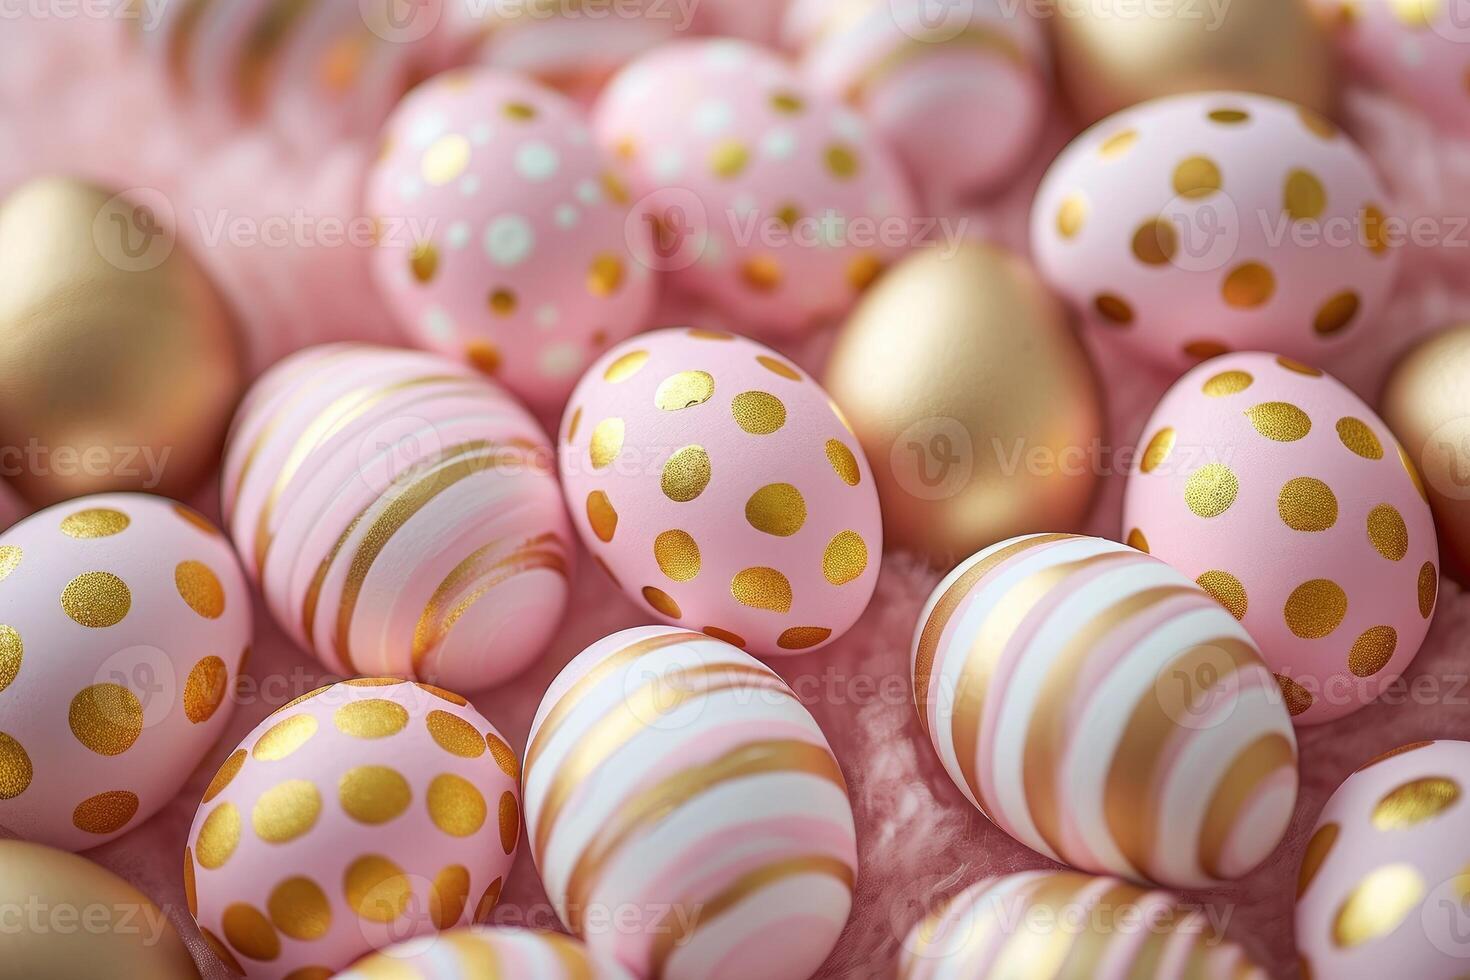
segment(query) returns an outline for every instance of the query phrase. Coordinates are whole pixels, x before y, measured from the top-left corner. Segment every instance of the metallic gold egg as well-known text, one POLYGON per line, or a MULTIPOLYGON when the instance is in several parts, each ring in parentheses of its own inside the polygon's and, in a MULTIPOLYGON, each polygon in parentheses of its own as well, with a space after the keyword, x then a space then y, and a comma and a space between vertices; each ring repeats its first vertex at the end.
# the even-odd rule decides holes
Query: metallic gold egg
POLYGON ((167 915, 154 902, 118 876, 87 859, 37 844, 15 840, 0 841, 0 908, 5 911, 4 927, 0 929, 0 978, 56 978, 104 976, 118 980, 180 980, 199 977, 195 964, 167 915))
POLYGON ((1024 260, 991 246, 967 244, 951 255, 937 248, 918 251, 893 268, 867 294, 841 330, 824 379, 825 388, 842 409, 869 459, 879 493, 888 545, 918 551, 943 566, 993 543, 1026 532, 1077 530, 1083 520, 1103 466, 1103 416, 1094 373, 1061 308, 1024 260))
POLYGON ((1433 512, 1443 552, 1443 566, 1463 583, 1470 584, 1470 325, 1461 325, 1432 336, 1407 353, 1394 368, 1384 391, 1380 413, 1417 467, 1433 512))
POLYGON ((175 237, 164 197, 151 191, 127 199, 70 178, 42 178, 23 185, 0 204, 0 473, 37 506, 80 495, 117 490, 144 490, 182 497, 217 463, 225 429, 243 380, 229 311, 205 274, 175 237))
POLYGON ((1056 0, 1052 21, 1060 83, 1071 103, 1085 122, 1093 122, 1134 104, 1165 95, 1208 90, 1237 90, 1277 96, 1329 115, 1333 105, 1333 64, 1329 38, 1305 0, 1229 0, 1222 2, 1190 0, 1056 0))

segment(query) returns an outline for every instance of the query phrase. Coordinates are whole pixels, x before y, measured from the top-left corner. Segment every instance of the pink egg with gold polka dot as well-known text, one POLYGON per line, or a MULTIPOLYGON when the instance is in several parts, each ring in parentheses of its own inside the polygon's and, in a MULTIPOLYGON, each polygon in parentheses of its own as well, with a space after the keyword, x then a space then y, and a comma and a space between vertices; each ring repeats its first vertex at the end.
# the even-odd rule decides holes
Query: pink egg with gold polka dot
POLYGON ((378 285, 407 334, 422 346, 461 359, 492 376, 535 407, 557 409, 583 370, 603 349, 643 327, 655 299, 655 281, 648 266, 633 259, 632 246, 648 238, 648 224, 631 215, 627 191, 597 147, 577 107, 560 94, 515 75, 480 68, 443 75, 419 87, 398 106, 385 131, 383 155, 369 176, 365 207, 378 221, 379 239, 372 264, 378 285))
POLYGON ((1163 559, 1196 581, 1242 622, 1263 652, 1296 724, 1315 724, 1348 715, 1389 688, 1413 660, 1427 632, 1436 602, 1439 580, 1437 535, 1418 473, 1388 428, 1361 399, 1324 372, 1279 355, 1244 353, 1215 358, 1184 375, 1161 401, 1143 432, 1127 485, 1123 526, 1126 543, 1163 559))
POLYGON ((226 759, 204 793, 183 853, 184 894, 206 942, 233 973, 250 977, 329 976, 371 952, 411 938, 488 919, 513 862, 520 830, 519 760, 497 730, 462 697, 440 688, 393 679, 364 678, 323 687, 297 698, 263 720, 226 759))
POLYGON ((732 39, 678 42, 663 47, 629 65, 613 79, 596 105, 595 120, 598 141, 622 158, 632 186, 658 228, 649 262, 667 273, 674 285, 714 303, 754 331, 787 335, 844 312, 890 261, 911 245, 924 229, 915 227, 913 199, 896 160, 854 111, 809 88, 789 64, 765 48, 732 39))
POLYGON ((225 536, 194 510, 164 498, 141 494, 104 494, 70 500, 34 514, 0 536, 0 827, 19 837, 74 851, 99 845, 141 824, 174 796, 223 731, 234 708, 233 689, 248 652, 253 619, 247 584, 225 536))
POLYGON ((881 518, 872 476, 861 449, 833 403, 815 381, 767 347, 727 333, 679 328, 645 334, 618 346, 593 365, 574 391, 562 424, 559 451, 563 488, 578 531, 594 557, 638 606, 665 622, 703 631, 763 657, 816 649, 841 636, 865 609, 876 583, 882 548, 881 518))
POLYGON ((336 980, 382 980, 385 976, 400 980, 480 980, 501 977, 529 980, 630 980, 631 975, 613 960, 588 950, 584 943, 563 934, 522 928, 470 926, 399 944, 365 958, 336 980))
POLYGON ((1235 349, 1266 349, 1317 363, 1372 336, 1393 284, 1399 262, 1385 210, 1385 191, 1362 150, 1332 124, 1301 106, 1264 96, 1233 92, 1210 92, 1159 99, 1118 113, 1081 134, 1053 163, 1035 197, 1031 222, 1032 247, 1043 275, 1087 320, 1137 357, 1174 370, 1235 349))

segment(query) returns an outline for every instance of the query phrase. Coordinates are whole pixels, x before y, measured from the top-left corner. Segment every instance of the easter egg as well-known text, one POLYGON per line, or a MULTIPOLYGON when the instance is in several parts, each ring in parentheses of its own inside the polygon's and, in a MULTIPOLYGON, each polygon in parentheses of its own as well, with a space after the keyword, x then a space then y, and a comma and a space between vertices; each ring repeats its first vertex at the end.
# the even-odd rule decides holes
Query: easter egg
POLYGON ((372 951, 413 937, 484 920, 492 912, 514 859, 520 827, 518 760, 498 731, 461 696, 439 688, 388 678, 361 678, 317 689, 292 701, 263 720, 229 755, 205 791, 182 854, 187 903, 207 944, 235 975, 278 978, 311 968, 326 977, 372 951))
POLYGON ((1453 980, 1464 975, 1464 965, 1470 954, 1470 914, 1463 902, 1470 880, 1467 871, 1470 806, 1465 793, 1470 784, 1470 742, 1441 740, 1413 742, 1381 754, 1346 779, 1328 800, 1305 847, 1296 889, 1295 924, 1301 976, 1324 978, 1410 976, 1424 980, 1453 980))
POLYGON ((629 974, 614 961, 588 951, 583 944, 562 934, 521 928, 493 928, 470 926, 402 943, 365 958, 338 976, 336 980, 378 980, 387 976, 400 980, 477 980, 502 977, 529 980, 632 980, 629 974))
POLYGON ((396 110, 385 131, 385 150, 369 176, 365 205, 380 226, 372 267, 380 290, 408 336, 423 347, 466 361, 538 408, 558 409, 587 364, 604 348, 641 328, 651 311, 656 285, 648 267, 632 258, 630 243, 648 237, 647 224, 630 216, 627 192, 593 142, 578 109, 563 96, 513 75, 478 69, 447 74, 418 87, 396 110))
POLYGON ((969 194, 993 189, 1014 176, 1036 146, 1049 107, 1049 59, 1040 22, 1023 7, 1019 10, 1001 0, 962 0, 934 11, 922 0, 878 4, 824 0, 797 0, 787 17, 787 35, 803 50, 802 69, 814 87, 827 96, 853 104, 900 159, 924 200, 949 206, 969 194))
POLYGON ((470 690, 500 683, 530 664, 553 635, 566 603, 572 541, 544 433, 524 408, 474 370, 436 355, 360 345, 330 345, 306 350, 281 362, 258 381, 240 409, 226 454, 222 480, 225 515, 237 547, 277 621, 296 642, 338 673, 400 675, 470 690))
POLYGON ((1173 895, 1160 891, 1149 892, 1116 879, 1058 871, 1028 871, 980 881, 959 893, 909 931, 900 952, 899 975, 906 980, 973 980, 978 977, 1019 977, 1058 978, 1113 977, 1137 980, 1185 980, 1189 978, 1231 978, 1235 980, 1267 980, 1268 974, 1234 943, 1224 942, 1202 910, 1183 907, 1173 895), (1036 928, 1014 928, 1017 922, 1038 923, 1036 928))
POLYGON ((932 593, 916 627, 912 663, 918 715, 946 770, 966 797, 1001 829, 1038 852, 1078 869, 1178 887, 1203 888, 1241 877, 1263 860, 1279 842, 1291 817, 1298 787, 1296 738, 1276 684, 1247 631, 1196 584, 1157 559, 1115 542, 1061 533, 1014 538, 983 550, 956 567, 932 593))
POLYGON ((1314 363, 1372 337, 1400 263, 1386 224, 1384 190, 1365 155, 1347 136, 1311 111, 1279 100, 1236 92, 1212 92, 1157 100, 1112 116, 1077 138, 1053 163, 1036 195, 1031 218, 1033 253, 1050 284, 1113 342, 1142 360, 1174 370, 1231 350, 1266 349, 1314 363))
POLYGON ((252 617, 249 591, 227 540, 206 518, 168 499, 140 494, 108 494, 76 499, 36 513, 0 536, 0 826, 23 838, 74 851, 97 846, 140 824, 174 796, 223 731, 234 708, 233 689, 251 639, 252 617))
POLYGON ((623 161, 630 184, 658 231, 647 262, 666 274, 674 286, 714 304, 741 323, 770 334, 796 334, 824 318, 839 315, 916 236, 913 199, 897 162, 856 113, 809 89, 791 66, 770 51, 744 42, 724 39, 679 42, 664 46, 632 63, 614 78, 597 103, 594 118, 597 139, 623 161))
POLYGON ((1249 353, 1217 358, 1184 375, 1163 398, 1142 432, 1126 490, 1123 525, 1128 542, 1171 564, 1212 594, 1248 629, 1280 683, 1287 706, 1298 724, 1314 724, 1350 714, 1394 683, 1414 658, 1428 630, 1438 589, 1438 552, 1434 524, 1418 472, 1386 426, 1366 404, 1335 379, 1301 363, 1267 354, 1249 353))
POLYGON ((115 874, 84 858, 37 844, 13 840, 0 841, 0 865, 5 869, 0 881, 0 904, 7 910, 8 926, 0 932, 0 958, 5 976, 17 978, 55 978, 96 976, 102 963, 107 977, 117 980, 198 980, 195 964, 167 914, 142 893, 115 874))
POLYGON ((818 384, 767 347, 733 335, 698 329, 669 329, 639 336, 612 350, 595 364, 575 389, 562 425, 559 456, 564 492, 580 537, 598 562, 639 606, 666 622, 701 630, 763 657, 812 650, 840 637, 864 610, 876 584, 882 545, 881 521, 873 477, 852 433, 818 384))
POLYGON ((726 642, 683 630, 648 625, 618 632, 589 646, 556 677, 540 704, 529 736, 524 784, 528 839, 549 898, 567 927, 595 952, 615 956, 637 976, 684 980, 732 977, 802 980, 814 974, 835 944, 849 913, 857 868, 854 822, 843 775, 815 721, 779 676, 726 642))

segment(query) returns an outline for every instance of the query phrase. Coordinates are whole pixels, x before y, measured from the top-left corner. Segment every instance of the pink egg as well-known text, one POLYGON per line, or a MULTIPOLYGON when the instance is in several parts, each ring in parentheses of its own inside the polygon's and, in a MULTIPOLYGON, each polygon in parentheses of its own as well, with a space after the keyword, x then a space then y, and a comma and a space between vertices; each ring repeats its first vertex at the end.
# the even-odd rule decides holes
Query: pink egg
POLYGON ((335 672, 409 676, 468 690, 501 683, 531 663, 554 634, 564 609, 574 545, 554 475, 547 438, 533 418, 498 387, 470 369, 436 355, 360 345, 327 345, 286 358, 255 383, 237 414, 226 452, 222 479, 225 517, 240 553, 280 626, 335 672))
POLYGON ((804 53, 803 68, 812 85, 827 97, 852 103, 900 158, 922 197, 938 206, 953 206, 958 197, 995 188, 1016 175, 1035 147, 1049 106, 1048 57, 1041 25, 1027 10, 999 0, 967 0, 936 13, 922 0, 860 6, 835 4, 825 0, 797 0, 787 17, 787 34, 804 53))
POLYGON ((649 262, 668 274, 672 283, 716 304, 752 329, 789 335, 845 311, 888 262, 915 242, 914 204, 897 162, 854 112, 809 89, 785 61, 763 48, 730 39, 669 44, 629 65, 610 84, 596 106, 595 121, 598 141, 622 157, 634 189, 659 229, 649 262))
POLYGON ((1123 528, 1129 543, 1170 563, 1217 598, 1251 633, 1280 684, 1288 707, 1299 725, 1329 721, 1357 710, 1396 681, 1416 655, 1429 627, 1438 590, 1438 549, 1433 521, 1418 474, 1388 428, 1369 407, 1333 377, 1289 359, 1258 352, 1217 357, 1184 375, 1165 396, 1144 429, 1126 491, 1123 528))
POLYGON ((0 827, 21 838, 75 851, 93 847, 139 825, 172 799, 223 731, 235 706, 232 692, 248 650, 253 620, 248 587, 226 538, 202 515, 169 499, 141 494, 104 494, 74 499, 38 512, 0 536, 0 827))
POLYGON ((488 70, 465 70, 441 76, 417 88, 396 110, 386 129, 384 154, 369 176, 365 207, 379 222, 380 234, 373 267, 377 283, 404 330, 421 346, 467 361, 536 407, 558 410, 581 372, 603 349, 643 327, 655 300, 655 281, 648 267, 634 260, 629 247, 648 236, 647 223, 630 215, 627 193, 598 150, 578 109, 565 97, 517 76, 488 70))
POLYGON ((1053 163, 1036 195, 1031 222, 1032 247, 1043 275, 1094 325, 1138 357, 1175 371, 1232 349, 1265 349, 1316 362, 1371 337, 1392 288, 1399 260, 1385 225, 1385 192, 1363 152, 1342 132, 1308 110, 1274 98, 1234 92, 1213 92, 1160 99, 1126 110, 1099 123, 1077 138, 1053 163))
POLYGON ((857 441, 819 385, 766 347, 733 335, 696 329, 668 329, 636 337, 603 356, 579 383, 562 424, 560 462, 564 491, 577 528, 593 556, 638 605, 666 622, 701 630, 764 657, 815 649, 841 636, 864 610, 876 584, 882 544, 881 520, 873 478, 857 441))
MULTIPOLYGON (((705 34, 738 38, 762 44, 773 45, 778 42, 782 20, 789 4, 788 0, 701 0, 697 3, 684 0, 685 5, 695 10, 699 28, 705 34)), ((674 0, 664 0, 675 6, 674 0)))
POLYGON ((263 720, 225 761, 204 793, 183 856, 186 898, 205 940, 229 969, 249 977, 283 978, 309 968, 327 976, 370 952, 410 938, 488 918, 514 860, 520 828, 519 761, 497 730, 461 696, 439 688, 392 679, 365 678, 323 687, 293 700, 263 720))
POLYGON ((520 980, 631 980, 631 976, 617 963, 588 950, 582 943, 562 934, 519 928, 492 928, 471 926, 398 944, 361 960, 351 969, 339 975, 337 980, 383 980, 386 976, 399 980, 484 980, 488 978, 516 978, 520 980))
POLYGON ((1450 980, 1464 976, 1470 950, 1470 912, 1464 902, 1470 831, 1470 742, 1442 740, 1410 743, 1381 755, 1347 778, 1326 803, 1303 855, 1296 892, 1295 927, 1302 977, 1326 978, 1412 977, 1416 980, 1450 980))

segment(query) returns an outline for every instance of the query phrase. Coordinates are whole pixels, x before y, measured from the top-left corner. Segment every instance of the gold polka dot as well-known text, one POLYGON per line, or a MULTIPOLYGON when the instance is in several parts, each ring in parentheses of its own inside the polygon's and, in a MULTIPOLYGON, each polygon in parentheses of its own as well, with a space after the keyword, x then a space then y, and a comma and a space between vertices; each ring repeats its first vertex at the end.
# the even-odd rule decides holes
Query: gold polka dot
POLYGON ((185 846, 183 874, 186 904, 191 916, 198 917, 198 911, 196 871, 191 848, 185 846))
POLYGON ((860 169, 860 162, 856 151, 846 144, 840 142, 829 145, 825 152, 825 163, 830 174, 838 180, 847 180, 856 176, 860 169))
POLYGON ((605 543, 612 541, 616 530, 618 515, 605 492, 598 490, 589 493, 586 505, 586 511, 589 524, 598 538, 605 543))
POLYGON ((283 843, 297 838, 306 833, 314 826, 321 810, 321 798, 316 786, 308 780, 296 779, 283 782, 261 794, 252 811, 252 826, 257 836, 268 843, 283 843))
POLYGON ((344 894, 349 906, 364 920, 381 923, 392 922, 405 912, 412 895, 412 884, 401 868, 386 857, 369 854, 355 859, 345 871, 343 880, 344 894))
POLYGON ((466 357, 471 366, 483 374, 492 376, 497 373, 502 363, 502 356, 494 344, 483 340, 478 340, 470 343, 466 348, 466 357))
POLYGON ((1225 344, 1212 340, 1197 340, 1186 343, 1182 348, 1183 353, 1190 358, 1202 361, 1217 357, 1230 352, 1230 348, 1225 344))
POLYGON ((1222 175, 1217 165, 1209 158, 1202 156, 1195 156, 1182 161, 1175 169, 1173 177, 1173 186, 1175 193, 1186 198, 1197 199, 1207 197, 1219 191, 1222 187, 1222 175))
POLYGON ((470 882, 469 870, 461 865, 450 865, 441 870, 434 878, 430 894, 430 917, 436 929, 443 930, 448 929, 458 923, 462 917, 468 901, 470 882))
POLYGON ((696 499, 704 490, 710 481, 712 474, 710 458, 705 450, 696 444, 680 449, 672 455, 663 468, 661 478, 661 488, 667 498, 676 502, 687 502, 696 499))
POLYGON ((1361 677, 1369 677, 1375 675, 1387 664, 1394 654, 1397 646, 1397 633, 1394 628, 1386 625, 1372 627, 1360 634, 1351 647, 1348 659, 1349 668, 1354 675, 1361 677))
POLYGON ((1224 125, 1240 125, 1250 120, 1249 112, 1237 109, 1217 109, 1208 113, 1207 119, 1213 122, 1224 125))
POLYGON ((230 802, 220 804, 207 815, 200 828, 195 848, 197 859, 201 867, 212 870, 223 866, 236 849, 240 838, 241 821, 238 809, 230 802))
POLYGON ((793 597, 789 580, 778 570, 767 567, 751 567, 738 572, 731 581, 731 594, 736 600, 748 607, 783 613, 789 613, 793 597))
POLYGON ((475 911, 475 923, 482 924, 489 922, 491 914, 498 903, 503 886, 503 878, 497 877, 487 888, 480 898, 475 911))
POLYGON ((0 731, 0 800, 8 800, 17 797, 27 789, 33 777, 33 766, 28 754, 22 745, 14 737, 0 731))
POLYGON ((1114 160, 1119 159, 1128 153, 1138 140, 1138 134, 1136 130, 1129 129, 1121 131, 1107 138, 1099 147, 1099 154, 1103 160, 1114 160))
POLYGON ((447 134, 440 137, 425 150, 421 160, 421 173, 424 180, 429 186, 441 186, 459 177, 467 168, 471 154, 470 142, 460 134, 447 134))
POLYGON ((1145 474, 1153 472, 1167 460, 1176 443, 1176 431, 1171 427, 1166 426, 1157 431, 1148 443, 1140 460, 1140 471, 1145 474))
POLYGON ((1339 506, 1336 496, 1329 486, 1320 480, 1308 477, 1298 477, 1287 482, 1282 488, 1278 496, 1278 512, 1283 522, 1295 531, 1318 532, 1326 530, 1334 526, 1338 518, 1339 506))
POLYGON ((855 531, 845 530, 834 536, 827 545, 823 558, 823 567, 824 575, 831 584, 838 586, 846 584, 860 577, 866 569, 868 561, 868 549, 862 537, 855 531))
POLYGON ((576 436, 584 410, 580 406, 574 410, 571 416, 567 431, 566 440, 569 444, 575 441, 576 436))
POLYGON ((611 465, 622 451, 625 437, 625 423, 621 417, 610 417, 599 422, 592 432, 589 447, 589 456, 592 467, 596 470, 604 469, 611 465))
POLYGON ((76 828, 85 832, 101 835, 114 833, 126 826, 136 816, 140 803, 136 794, 129 791, 114 790, 97 794, 78 803, 72 813, 72 823, 76 828))
POLYGON ((620 356, 607 367, 603 374, 604 380, 615 384, 624 382, 636 375, 644 366, 650 357, 649 352, 645 350, 634 350, 620 356))
POLYGON ((805 109, 805 104, 801 97, 788 91, 778 91, 770 95, 769 99, 772 109, 780 113, 789 115, 801 113, 805 109))
POLYGON ((319 939, 329 931, 332 919, 330 902, 322 888, 312 879, 302 876, 293 876, 282 881, 274 887, 269 896, 267 906, 271 921, 280 932, 293 939, 308 941, 319 939))
POLYGON ((141 735, 143 724, 143 710, 140 701, 132 691, 115 683, 104 683, 89 686, 75 695, 70 702, 68 720, 72 733, 81 744, 99 755, 115 756, 127 751, 141 735))
POLYGON ((699 574, 701 567, 701 556, 697 542, 687 531, 672 529, 660 533, 655 539, 653 547, 655 558, 662 572, 674 582, 684 582, 692 580, 699 574))
POLYGON ((835 473, 849 486, 855 486, 859 484, 861 475, 854 453, 844 444, 837 439, 829 439, 824 447, 827 458, 835 473))
POLYGON ((487 305, 490 311, 495 315, 502 318, 513 316, 518 308, 518 299, 514 291, 508 288, 501 287, 492 290, 487 299, 487 305))
POLYGON ((511 854, 515 849, 520 830, 519 809, 515 794, 508 790, 503 792, 499 800, 498 811, 498 817, 501 846, 505 854, 511 854))
POLYGON ((1147 265, 1156 266, 1168 263, 1175 255, 1178 243, 1176 230, 1168 220, 1161 218, 1148 220, 1138 227, 1132 239, 1132 252, 1137 259, 1147 265))
POLYGON ((1386 255, 1390 247, 1386 217, 1381 209, 1373 205, 1366 205, 1363 210, 1361 218, 1365 244, 1374 255, 1381 256, 1386 255))
POLYGON ((1145 554, 1150 554, 1150 549, 1148 539, 1141 529, 1135 527, 1129 531, 1126 541, 1127 545, 1145 554))
POLYGON ((223 586, 214 572, 202 562, 190 560, 177 564, 175 571, 175 582, 178 593, 194 612, 207 619, 217 619, 224 613, 226 602, 223 586))
POLYGON ((1438 572, 1432 562, 1426 562, 1421 567, 1418 579, 1417 595, 1418 607, 1422 618, 1428 619, 1432 613, 1436 603, 1439 580, 1438 572))
POLYGON ((1316 315, 1313 326, 1314 331, 1320 336, 1330 336, 1340 332, 1348 327, 1356 317, 1360 310, 1360 300, 1356 292, 1349 290, 1333 296, 1323 305, 1316 315))
POLYGON ((23 551, 20 547, 11 545, 0 546, 0 581, 4 581, 13 572, 19 567, 23 558, 23 551))
POLYGON ((369 699, 350 703, 338 708, 334 714, 334 723, 337 729, 344 734, 363 739, 373 739, 391 736, 401 731, 408 723, 408 713, 400 704, 384 699, 369 699))
POLYGON ((75 539, 91 539, 107 537, 120 533, 130 525, 130 519, 125 513, 109 508, 89 508, 71 514, 62 520, 60 527, 63 533, 75 539))
POLYGON ((443 749, 455 755, 467 758, 477 758, 485 752, 486 745, 480 733, 472 724, 456 715, 440 710, 434 710, 429 713, 426 719, 426 725, 435 742, 443 749))
POLYGON ((1298 107, 1299 118, 1308 131, 1325 140, 1332 140, 1337 134, 1337 127, 1331 122, 1313 110, 1305 107, 1298 107))
POLYGON ((771 292, 780 287, 784 277, 783 269, 773 256, 762 255, 747 260, 741 267, 742 279, 749 288, 758 292, 771 292))
POLYGON ((654 586, 645 586, 642 590, 642 594, 646 602, 659 613, 669 618, 676 620, 682 618, 682 611, 676 600, 666 592, 654 586))
POLYGON ((612 297, 621 288, 625 274, 623 260, 610 253, 602 253, 595 257, 588 271, 586 286, 589 293, 600 298, 612 297))
POLYGON ((1185 499, 1190 511, 1203 518, 1212 518, 1225 512, 1233 505, 1239 490, 1239 481, 1233 472, 1223 464, 1210 463, 1196 471, 1186 482, 1185 499))
POLYGON ((792 627, 783 631, 778 638, 778 647, 787 650, 799 650, 808 649, 826 641, 830 636, 832 631, 828 628, 818 627, 792 627))
POLYGON ((1333 943, 1340 948, 1351 948, 1393 932, 1422 901, 1425 894, 1425 883, 1416 869, 1408 863, 1383 865, 1365 876, 1339 905, 1332 926, 1333 943))
POLYGON ((412 793, 408 782, 398 771, 383 765, 359 765, 345 772, 338 782, 338 798, 343 811, 360 823, 371 825, 386 823, 404 813, 411 803, 412 793))
POLYGON ((1303 169, 1294 169, 1288 175, 1283 188, 1283 209, 1289 219, 1296 221, 1319 219, 1328 204, 1326 192, 1320 180, 1312 173, 1303 169))
POLYGON ((518 122, 524 122, 537 118, 537 111, 533 106, 520 102, 506 103, 502 108, 503 114, 508 118, 518 122))
POLYGON ((1427 491, 1418 470, 1401 445, 1397 445, 1397 450, 1402 466, 1423 501, 1428 502, 1427 491))
POLYGON ((1294 680, 1281 674, 1274 675, 1280 689, 1290 716, 1295 717, 1310 709, 1315 700, 1312 694, 1304 687, 1294 680))
POLYGON ((1056 218, 1056 228, 1059 235, 1065 239, 1072 239, 1079 233, 1084 226, 1088 211, 1086 200, 1081 194, 1073 194, 1065 198, 1059 208, 1056 218))
POLYGON ((1313 834, 1307 845, 1298 875, 1297 894, 1298 899, 1302 896, 1315 878, 1317 873, 1326 859, 1338 836, 1340 828, 1337 823, 1327 823, 1318 828, 1313 834))
POLYGON ((204 793, 201 804, 209 803, 227 788, 241 769, 246 761, 247 753, 245 749, 237 749, 228 757, 216 772, 204 793))
POLYGON ((1250 387, 1254 380, 1252 375, 1247 372, 1239 370, 1230 370, 1214 375, 1206 381, 1203 387, 1204 394, 1210 397, 1224 397, 1238 393, 1250 387))
POLYGON ((1284 619, 1294 635, 1304 639, 1317 639, 1328 635, 1337 629, 1346 615, 1348 603, 1346 592, 1335 582, 1327 579, 1314 579, 1299 585, 1289 596, 1284 608, 1284 619))
POLYGON ((1374 827, 1382 832, 1406 829, 1435 818, 1458 801, 1462 795, 1460 787, 1453 779, 1443 776, 1424 776, 1401 784, 1381 797, 1373 810, 1372 821, 1374 827))
POLYGON ((509 777, 513 780, 519 782, 520 776, 520 763, 515 753, 507 743, 493 732, 488 732, 486 736, 486 741, 492 756, 498 767, 509 777))
POLYGON ((1276 288, 1275 276, 1268 267, 1258 262, 1247 262, 1233 269, 1224 280, 1222 287, 1222 296, 1225 302, 1232 307, 1240 309, 1256 308, 1269 302, 1276 288))
POLYGON ((468 705, 467 699, 453 692, 431 684, 419 682, 415 682, 416 687, 438 698, 461 707, 468 705))
POLYGON ((318 722, 314 716, 307 714, 299 714, 283 720, 275 724, 260 737, 251 752, 258 761, 274 761, 286 758, 307 742, 318 731, 318 722))
POLYGON ((738 634, 718 627, 706 626, 701 631, 711 637, 743 649, 746 645, 745 639, 738 634))
POLYGON ((669 412, 678 411, 697 406, 707 402, 713 395, 715 388, 714 378, 706 371, 692 370, 678 373, 663 380, 657 388, 654 398, 655 405, 661 410, 669 412))
POLYGON ((221 922, 225 938, 236 951, 248 958, 261 961, 272 961, 279 957, 281 950, 280 939, 271 923, 264 914, 249 904, 237 902, 228 906, 224 911, 221 922))
POLYGON ((729 180, 738 176, 746 167, 749 161, 749 151, 741 141, 733 139, 726 139, 715 145, 709 156, 709 168, 714 175, 722 179, 729 180))
POLYGON ((1398 746, 1380 753, 1361 766, 1357 771, 1362 771, 1388 759, 1432 745, 1435 740, 1421 740, 1398 746))
POLYGON ((1094 308, 1104 320, 1117 325, 1128 325, 1134 320, 1134 313, 1130 305, 1122 298, 1114 294, 1104 293, 1097 296, 1094 300, 1094 308))
POLYGON ((356 677, 341 681, 343 685, 354 687, 381 687, 396 686, 408 683, 405 679, 397 677, 356 677))
POLYGON ((787 413, 784 403, 775 396, 763 391, 747 391, 736 395, 732 402, 732 415, 742 430, 750 434, 765 435, 776 432, 786 424, 787 413))
POLYGON ((183 704, 186 717, 193 724, 203 723, 211 718, 224 700, 228 687, 228 675, 226 666, 221 658, 211 655, 200 659, 191 669, 185 682, 183 704))
POLYGON ((1409 545, 1407 528, 1403 518, 1397 509, 1387 504, 1380 504, 1371 510, 1367 519, 1367 532, 1370 541, 1381 556, 1392 561, 1399 561, 1406 555, 1409 545))
POLYGON ((1354 417, 1345 417, 1338 420, 1336 428, 1339 439, 1345 447, 1360 457, 1373 460, 1382 459, 1384 454, 1382 444, 1366 423, 1354 417))
POLYGON ((337 971, 322 966, 305 966, 292 971, 284 976, 281 980, 330 980, 338 975, 337 971))
POLYGON ((1293 442, 1302 439, 1310 432, 1312 425, 1310 417, 1297 406, 1284 402, 1265 402, 1248 409, 1244 413, 1258 432, 1263 436, 1276 442, 1293 442))
POLYGON ((1315 377, 1323 377, 1323 371, 1302 363, 1293 359, 1278 355, 1275 362, 1280 366, 1289 371, 1306 376, 1315 377))
POLYGON ((60 598, 62 608, 71 619, 80 625, 92 628, 105 628, 120 622, 129 612, 131 605, 131 594, 127 585, 117 576, 109 572, 93 571, 76 576, 64 589, 60 598))
POLYGON ((802 376, 797 370, 779 359, 765 355, 757 355, 756 360, 759 365, 781 377, 794 381, 800 381, 802 376))
POLYGON ((1243 619, 1248 607, 1248 596, 1242 583, 1233 574, 1220 570, 1210 570, 1197 577, 1197 584, 1228 611, 1238 620, 1243 619))
POLYGON ((439 267, 439 253, 437 247, 431 242, 418 242, 414 246, 410 254, 409 262, 412 275, 415 280, 421 284, 427 284, 434 279, 439 267))
POLYGON ((7 625, 0 625, 0 692, 4 691, 17 677, 22 665, 24 650, 22 640, 17 630, 7 625))
POLYGON ((885 267, 881 258, 870 253, 865 253, 855 257, 848 263, 846 276, 849 286, 856 292, 866 291, 881 275, 885 267))
POLYGON ((477 788, 467 780, 454 774, 442 773, 433 778, 428 788, 426 800, 430 817, 438 828, 451 836, 466 837, 476 833, 484 823, 487 815, 486 801, 477 788))

